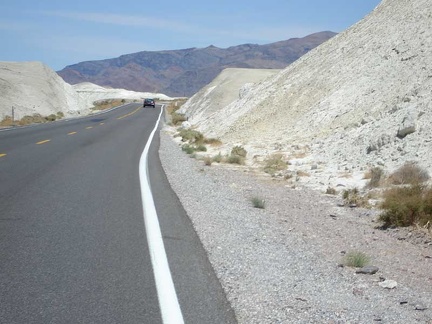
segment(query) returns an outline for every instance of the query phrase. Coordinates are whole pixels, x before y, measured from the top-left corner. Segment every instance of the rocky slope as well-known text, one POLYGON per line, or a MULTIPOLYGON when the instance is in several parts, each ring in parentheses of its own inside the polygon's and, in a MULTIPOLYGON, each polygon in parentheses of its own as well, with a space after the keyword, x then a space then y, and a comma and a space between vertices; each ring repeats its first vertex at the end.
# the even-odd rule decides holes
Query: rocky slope
POLYGON ((39 62, 0 62, 0 118, 10 114, 13 106, 15 109, 15 116, 17 119, 27 115, 32 115, 38 113, 44 116, 61 112, 66 116, 71 116, 87 109, 85 102, 76 92, 71 85, 64 82, 56 73, 46 66, 39 62))
POLYGON ((69 66, 58 72, 66 81, 72 84, 84 82, 91 82, 99 85, 138 91, 163 92, 171 96, 191 96, 214 78, 225 68, 231 67, 268 69, 273 68, 280 69, 285 67, 312 49, 335 35, 333 32, 320 32, 301 38, 295 38, 284 41, 264 45, 250 44, 245 44, 224 49, 213 46, 202 48, 194 48, 168 51, 140 52, 121 56, 117 58, 104 60, 83 62, 69 66))
POLYGON ((192 109, 186 112, 195 126, 209 137, 218 137, 227 145, 244 144, 247 148, 251 164, 258 162, 271 153, 279 152, 292 162, 293 168, 302 168, 312 176, 305 180, 323 188, 336 185, 342 182, 357 186, 367 168, 378 165, 387 170, 392 170, 405 162, 415 160, 432 174, 432 132, 429 125, 432 120, 431 102, 432 96, 432 76, 430 70, 432 58, 429 54, 432 48, 432 8, 427 0, 412 1, 406 0, 384 0, 374 11, 357 24, 308 53, 276 75, 256 85, 236 101, 218 110, 199 115, 192 109))
POLYGON ((221 109, 245 94, 254 84, 274 75, 280 71, 276 69, 251 69, 229 68, 222 71, 214 80, 204 87, 196 94, 192 97, 180 108, 179 113, 187 113, 194 118, 189 121, 192 123, 199 120, 204 120, 205 118, 213 113, 217 113, 221 109))

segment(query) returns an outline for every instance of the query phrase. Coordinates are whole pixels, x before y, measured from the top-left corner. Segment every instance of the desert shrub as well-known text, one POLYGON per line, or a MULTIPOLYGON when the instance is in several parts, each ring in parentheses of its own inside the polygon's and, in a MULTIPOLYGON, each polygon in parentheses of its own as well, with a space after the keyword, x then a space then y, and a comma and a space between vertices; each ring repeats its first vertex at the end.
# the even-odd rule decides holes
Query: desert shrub
POLYGON ((186 116, 183 114, 181 114, 174 112, 171 115, 171 121, 173 125, 177 125, 187 120, 186 116))
POLYGON ((199 144, 203 142, 204 137, 203 134, 198 131, 191 129, 180 129, 179 134, 180 137, 182 137, 182 141, 187 141, 187 142, 199 144))
POLYGON ((31 116, 27 115, 20 119, 22 120, 19 121, 19 125, 27 125, 37 123, 43 123, 47 121, 46 119, 39 114, 34 114, 31 116))
POLYGON ((205 144, 208 144, 212 146, 221 146, 222 144, 222 143, 219 139, 213 138, 205 138, 204 141, 205 144))
POLYGON ((348 189, 343 191, 342 193, 342 197, 346 205, 350 205, 363 206, 363 207, 367 206, 367 200, 366 198, 362 196, 357 188, 352 188, 354 189, 348 189))
POLYGON ((391 183, 396 185, 411 184, 416 184, 421 183, 426 181, 430 179, 428 172, 420 167, 414 162, 407 162, 390 175, 389 179, 391 183))
POLYGON ((50 115, 45 117, 45 120, 51 122, 56 120, 57 116, 54 114, 50 114, 50 115))
POLYGON ((379 167, 375 167, 370 170, 370 179, 367 185, 368 188, 376 188, 380 186, 384 173, 383 169, 379 167))
POLYGON ((356 251, 351 251, 353 252, 349 252, 344 256, 343 261, 344 266, 360 268, 366 266, 370 262, 370 258, 365 253, 356 251))
POLYGON ((213 161, 213 159, 211 157, 207 156, 203 159, 205 165, 207 166, 211 166, 211 165, 213 161))
POLYGON ((64 117, 64 113, 60 111, 58 112, 57 113, 57 118, 61 119, 62 118, 64 117))
POLYGON ((226 162, 232 164, 244 164, 244 157, 238 155, 234 155, 232 154, 227 157, 226 162))
POLYGON ((182 147, 182 150, 188 154, 191 154, 195 152, 195 148, 192 146, 188 144, 184 144, 182 147))
POLYGON ((336 189, 332 187, 328 187, 326 190, 326 194, 333 195, 337 195, 337 191, 336 189))
POLYGON ((221 154, 222 153, 218 153, 218 155, 214 156, 213 159, 214 162, 221 163, 223 158, 221 154))
POLYGON ((288 167, 287 163, 283 160, 283 158, 282 154, 273 154, 265 160, 264 172, 273 175, 278 171, 284 170, 288 167))
POLYGON ((265 200, 262 199, 258 197, 253 197, 251 200, 253 207, 256 208, 264 209, 265 207, 265 200))
POLYGON ((310 175, 311 174, 305 171, 299 170, 297 172, 297 176, 302 177, 309 177, 310 175))
POLYGON ((196 151, 205 152, 207 151, 207 149, 205 145, 200 144, 200 146, 199 144, 196 148, 196 151))
POLYGON ((234 155, 245 158, 247 154, 247 151, 241 146, 234 146, 231 151, 231 155, 234 155))
POLYGON ((379 216, 379 220, 383 222, 383 226, 384 228, 392 226, 401 227, 411 226, 416 224, 421 225, 426 225, 428 222, 432 223, 432 189, 426 186, 418 184, 390 189, 384 193, 384 200, 381 206, 385 211, 379 216))

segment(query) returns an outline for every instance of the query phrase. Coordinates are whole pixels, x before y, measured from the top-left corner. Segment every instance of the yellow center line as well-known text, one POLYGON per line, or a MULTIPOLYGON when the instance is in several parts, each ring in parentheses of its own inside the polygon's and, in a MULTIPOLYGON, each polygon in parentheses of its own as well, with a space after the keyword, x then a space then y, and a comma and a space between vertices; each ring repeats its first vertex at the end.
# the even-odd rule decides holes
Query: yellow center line
POLYGON ((0 153, 0 157, 3 157, 7 155, 8 154, 0 153))
POLYGON ((139 107, 134 111, 132 112, 117 118, 117 119, 121 119, 129 116, 135 113, 141 109, 141 107, 139 107))
POLYGON ((73 135, 77 133, 78 132, 72 132, 68 133, 68 135, 73 135))
POLYGON ((92 129, 94 127, 92 126, 88 126, 90 127, 86 127, 86 129, 92 129))
POLYGON ((52 141, 50 140, 45 140, 35 143, 38 145, 46 143, 52 141))

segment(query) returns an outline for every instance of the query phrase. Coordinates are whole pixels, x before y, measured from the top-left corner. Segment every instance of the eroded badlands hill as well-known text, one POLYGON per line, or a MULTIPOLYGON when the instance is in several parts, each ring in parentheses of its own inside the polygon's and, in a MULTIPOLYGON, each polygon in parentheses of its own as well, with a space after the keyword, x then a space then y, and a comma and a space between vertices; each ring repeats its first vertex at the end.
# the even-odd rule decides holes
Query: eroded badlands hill
POLYGON ((199 115, 192 109, 187 112, 196 127, 210 137, 219 137, 225 144, 232 145, 240 143, 246 146, 251 156, 265 156, 275 151, 283 152, 288 157, 300 149, 307 153, 306 157, 295 162, 299 165, 304 164, 306 169, 313 165, 322 186, 331 185, 333 175, 338 173, 361 172, 372 166, 378 165, 388 170, 399 166, 406 161, 417 161, 432 173, 432 132, 429 125, 432 120, 431 100, 432 96, 432 55, 432 6, 428 0, 384 0, 371 14, 343 33, 336 36, 307 54, 273 77, 256 85, 242 97, 217 111, 199 115))
POLYGON ((40 62, 0 62, 0 117, 11 114, 12 105, 15 109, 15 113, 18 118, 28 115, 32 115, 38 113, 44 116, 61 112, 66 116, 75 115, 87 109, 85 102, 76 92, 71 85, 68 84, 52 70, 40 62))
POLYGON ((90 114, 95 101, 111 99, 141 100, 146 97, 157 98, 163 100, 172 99, 164 94, 137 92, 121 89, 109 89, 90 83, 84 83, 71 86, 67 83, 52 70, 45 65, 39 62, 0 62, 0 120, 6 117, 12 115, 12 107, 14 108, 15 120, 21 119, 25 116, 31 116, 35 114, 46 116, 60 112, 67 117, 90 114))

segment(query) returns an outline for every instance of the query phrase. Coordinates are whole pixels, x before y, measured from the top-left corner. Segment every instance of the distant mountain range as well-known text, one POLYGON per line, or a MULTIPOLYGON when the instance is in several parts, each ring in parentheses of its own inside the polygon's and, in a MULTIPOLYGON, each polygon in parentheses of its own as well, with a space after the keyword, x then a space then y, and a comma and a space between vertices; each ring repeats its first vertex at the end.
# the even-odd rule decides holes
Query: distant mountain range
POLYGON ((85 82, 89 82, 104 86, 127 89, 142 92, 154 92, 163 93, 170 96, 191 96, 215 78, 223 69, 231 67, 241 68, 278 69, 284 68, 312 49, 334 36, 334 32, 326 31, 309 35, 302 38, 294 38, 265 45, 249 44, 235 46, 224 49, 213 46, 202 48, 193 48, 178 50, 156 51, 145 51, 121 56, 117 58, 83 62, 65 67, 63 70, 57 72, 67 83, 74 84, 85 82))

